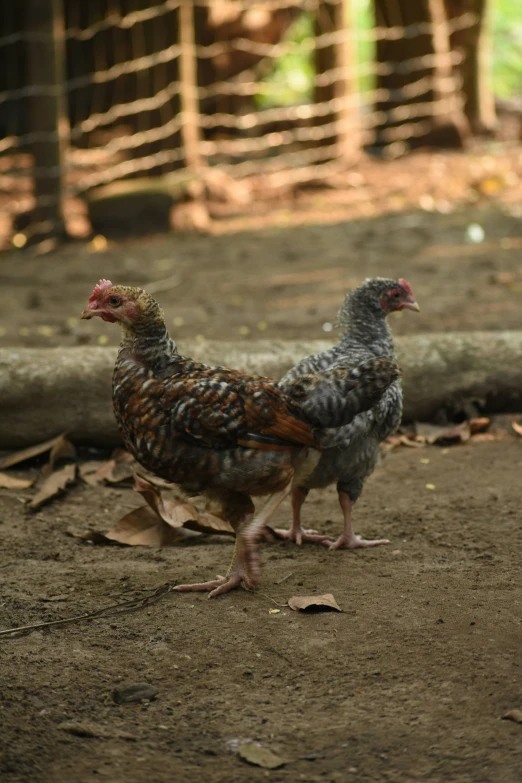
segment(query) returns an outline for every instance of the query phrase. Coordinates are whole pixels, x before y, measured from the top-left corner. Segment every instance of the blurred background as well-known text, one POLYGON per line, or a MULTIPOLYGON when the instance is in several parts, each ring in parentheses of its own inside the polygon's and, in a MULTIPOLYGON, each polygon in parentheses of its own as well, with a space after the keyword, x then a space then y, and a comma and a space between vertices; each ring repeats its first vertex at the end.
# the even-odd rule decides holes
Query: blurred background
POLYGON ((78 311, 99 276, 147 286, 158 295, 179 335, 232 338, 321 336, 332 329, 343 292, 369 274, 410 276, 424 313, 407 330, 502 328, 520 325, 514 293, 521 290, 522 0, 166 0, 160 3, 149 0, 1 0, 0 63, 0 274, 1 344, 70 344, 107 339, 101 322, 86 335, 77 322, 78 311))

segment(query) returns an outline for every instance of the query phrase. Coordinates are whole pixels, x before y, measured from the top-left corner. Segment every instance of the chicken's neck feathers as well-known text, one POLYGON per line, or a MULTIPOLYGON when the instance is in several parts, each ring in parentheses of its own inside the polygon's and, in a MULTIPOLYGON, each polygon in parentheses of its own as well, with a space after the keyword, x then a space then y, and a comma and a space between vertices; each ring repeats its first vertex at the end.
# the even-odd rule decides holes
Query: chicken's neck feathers
POLYGON ((151 369, 159 369, 167 361, 178 355, 176 343, 169 335, 163 319, 158 319, 135 327, 131 330, 122 325, 122 336, 119 352, 120 356, 131 356, 151 369))
POLYGON ((356 301, 348 299, 341 310, 338 321, 343 330, 343 335, 337 344, 342 354, 350 352, 354 347, 362 346, 382 355, 391 356, 395 355, 393 336, 387 322, 385 314, 356 301))

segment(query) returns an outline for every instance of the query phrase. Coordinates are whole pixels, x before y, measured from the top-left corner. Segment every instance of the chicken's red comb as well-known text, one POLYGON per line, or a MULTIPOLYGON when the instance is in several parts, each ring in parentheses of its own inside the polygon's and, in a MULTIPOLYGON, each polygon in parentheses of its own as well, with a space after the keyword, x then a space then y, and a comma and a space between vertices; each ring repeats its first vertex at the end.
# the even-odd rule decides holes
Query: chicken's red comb
POLYGON ((414 297, 413 291, 411 285, 404 279, 399 277, 398 282, 408 293, 413 299, 414 297))
POLYGON ((89 302, 96 301, 96 300, 100 293, 109 289, 113 287, 111 280, 101 279, 97 284, 94 289, 89 299, 89 302))

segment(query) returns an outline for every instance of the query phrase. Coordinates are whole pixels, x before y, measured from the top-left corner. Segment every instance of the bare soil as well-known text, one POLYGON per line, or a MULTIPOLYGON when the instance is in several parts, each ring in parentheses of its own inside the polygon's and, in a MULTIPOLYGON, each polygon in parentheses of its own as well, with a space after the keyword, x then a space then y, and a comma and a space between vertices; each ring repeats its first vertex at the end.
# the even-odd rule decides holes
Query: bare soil
MULTIPOLYGON (((138 612, 35 631, 17 638, 1 638, 0 770, 6 783, 89 783, 246 782, 380 781, 451 783, 519 783, 522 779, 522 725, 500 718, 507 710, 522 709, 522 571, 522 521, 520 483, 522 438, 496 440, 449 448, 398 449, 389 454, 367 484, 357 508, 356 532, 391 539, 389 547, 345 553, 281 542, 263 545, 264 574, 257 594, 241 590, 211 602, 203 595, 172 595, 138 612), (343 613, 296 614, 284 605, 290 596, 333 592, 343 613), (249 766, 234 750, 244 739, 260 742, 288 763, 277 770, 249 766), (114 704, 114 687, 146 682, 159 689, 158 698, 148 704, 114 704), (97 737, 74 736, 60 726, 66 722, 89 723, 97 737), (117 738, 124 731, 135 739, 117 738)), ((198 333, 211 338, 324 337, 323 324, 333 322, 345 289, 369 275, 404 276, 411 282, 423 311, 393 320, 396 334, 445 330, 520 328, 522 228, 514 194, 436 207, 444 171, 432 182, 435 201, 428 210, 397 203, 378 206, 382 191, 368 187, 366 197, 376 214, 363 214, 349 203, 350 189, 310 192, 293 204, 246 222, 220 224, 212 236, 174 235, 113 243, 98 253, 93 244, 77 243, 48 254, 12 251, 0 257, 0 344, 49 346, 117 340, 117 330, 106 324, 80 324, 77 318, 99 276, 135 285, 159 284, 158 297, 179 340, 198 333), (469 242, 468 227, 475 222, 484 228, 483 242, 469 242)), ((227 568, 233 542, 215 537, 162 550, 93 546, 67 535, 90 528, 107 529, 127 510, 141 504, 131 489, 77 485, 63 498, 30 515, 24 505, 34 491, 0 490, 0 627, 6 628, 77 615, 151 593, 162 584, 212 577, 227 568)), ((311 494, 306 510, 306 523, 334 534, 341 524, 334 490, 311 494)), ((386 169, 407 193, 419 159, 386 169)), ((35 464, 13 474, 25 477, 38 469, 35 464)), ((441 156, 447 176, 455 159, 441 156)), ((275 522, 288 522, 288 507, 284 507, 275 522)))
MULTIPOLYGON (((211 602, 202 594, 172 594, 140 612, 32 632, 29 636, 2 640, 1 767, 3 780, 60 783, 179 781, 357 781, 519 783, 522 766, 521 725, 500 718, 508 710, 522 707, 520 469, 522 441, 510 441, 393 451, 369 481, 357 511, 357 531, 391 538, 390 546, 358 552, 330 552, 318 546, 297 547, 284 541, 263 545, 264 574, 257 594, 238 591, 211 602), (260 742, 289 763, 272 772, 247 765, 233 750, 242 739, 260 742), (291 595, 333 593, 344 613, 297 614, 284 605, 291 595), (146 682, 160 689, 156 700, 146 704, 115 705, 111 695, 115 687, 146 682), (136 740, 73 736, 59 726, 68 721, 95 724, 95 731, 129 732, 136 740)), ((165 583, 214 577, 228 566, 233 542, 215 537, 163 550, 92 546, 66 535, 93 526, 108 528, 123 511, 139 504, 132 490, 78 487, 63 499, 28 517, 21 502, 30 492, 0 491, 2 514, 2 624, 4 628, 81 614, 144 595, 165 583)), ((341 525, 333 491, 313 494, 306 508, 307 521, 334 535, 341 525)), ((288 508, 278 514, 279 524, 287 523, 288 508)))

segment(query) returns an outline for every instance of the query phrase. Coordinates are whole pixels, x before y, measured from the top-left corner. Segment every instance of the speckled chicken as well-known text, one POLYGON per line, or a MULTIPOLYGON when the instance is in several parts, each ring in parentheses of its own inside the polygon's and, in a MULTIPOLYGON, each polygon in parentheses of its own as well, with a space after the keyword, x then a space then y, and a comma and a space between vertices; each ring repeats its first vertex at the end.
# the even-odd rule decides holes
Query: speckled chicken
MULTIPOLYGON (((352 508, 362 491, 365 480, 373 471, 378 460, 379 444, 398 428, 402 413, 402 389, 398 378, 387 389, 375 405, 360 413, 348 424, 329 433, 324 431, 322 437, 323 452, 317 465, 304 481, 297 481, 292 492, 292 522, 290 530, 277 530, 278 534, 300 543, 304 541, 318 541, 328 544, 331 549, 350 549, 375 546, 389 543, 387 539, 366 540, 354 534, 352 526, 352 508), (344 519, 343 533, 333 542, 313 531, 303 530, 301 526, 301 509, 310 489, 322 488, 337 483, 338 496, 344 519)), ((403 279, 397 280, 378 278, 367 280, 346 296, 337 321, 344 331, 339 343, 328 350, 305 358, 284 376, 280 383, 280 387, 292 386, 299 377, 310 373, 321 372, 341 361, 347 366, 355 366, 379 357, 395 357, 394 342, 386 318, 389 313, 406 309, 418 311, 419 307, 408 282, 403 279)))
POLYGON ((300 374, 298 378, 285 382, 284 390, 276 381, 220 367, 211 367, 180 355, 168 334, 161 309, 152 297, 141 289, 112 285, 111 281, 101 280, 94 289, 82 318, 101 317, 104 321, 120 323, 122 338, 113 376, 113 407, 126 447, 145 468, 180 486, 189 494, 204 494, 219 501, 227 517, 238 531, 236 566, 227 576, 210 582, 179 586, 179 590, 209 590, 212 597, 244 583, 253 588, 259 576, 258 539, 269 517, 297 481, 301 485, 319 460, 323 427, 346 425, 361 411, 373 406, 399 374, 395 360, 373 357, 359 367, 333 361, 325 372, 300 374), (251 496, 272 495, 263 511, 254 519, 251 496))

